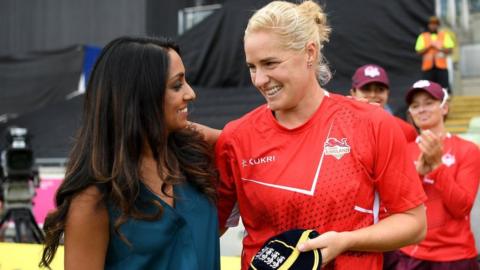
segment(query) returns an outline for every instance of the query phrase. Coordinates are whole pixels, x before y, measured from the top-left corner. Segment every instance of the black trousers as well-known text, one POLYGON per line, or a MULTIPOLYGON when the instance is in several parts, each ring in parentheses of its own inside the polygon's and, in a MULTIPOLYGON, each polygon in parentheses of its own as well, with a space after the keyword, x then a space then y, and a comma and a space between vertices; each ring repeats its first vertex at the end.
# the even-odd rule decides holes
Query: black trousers
POLYGON ((423 71, 423 79, 429 80, 435 82, 439 84, 448 91, 449 95, 451 93, 451 89, 449 83, 448 73, 448 69, 440 69, 436 67, 433 67, 432 69, 425 71, 423 71))

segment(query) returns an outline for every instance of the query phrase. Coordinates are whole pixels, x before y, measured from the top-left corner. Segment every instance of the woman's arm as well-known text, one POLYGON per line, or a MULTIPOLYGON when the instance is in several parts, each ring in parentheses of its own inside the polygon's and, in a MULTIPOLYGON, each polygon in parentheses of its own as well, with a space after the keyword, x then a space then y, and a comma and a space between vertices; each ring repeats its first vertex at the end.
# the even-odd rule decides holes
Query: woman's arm
POLYGON ((65 256, 64 265, 66 270, 85 269, 104 269, 105 265, 105 260, 109 238, 109 223, 108 212, 102 201, 102 197, 100 192, 96 187, 91 186, 73 198, 67 216, 65 231, 65 256))
POLYGON ((480 152, 476 146, 467 144, 467 145, 464 144, 457 147, 470 147, 469 151, 462 157, 457 156, 456 162, 458 167, 457 171, 454 175, 453 170, 449 170, 447 165, 443 164, 430 173, 427 177, 435 180, 433 186, 441 195, 444 206, 453 217, 457 219, 465 219, 470 213, 476 198, 480 176, 480 152))
POLYGON ((417 207, 401 213, 397 213, 379 221, 378 223, 358 230, 341 232, 329 231, 315 238, 299 244, 297 248, 301 251, 306 251, 318 248, 322 250, 323 266, 343 252, 350 251, 379 252, 393 250, 408 245, 420 242, 426 236, 426 224, 425 209, 423 204, 417 207))

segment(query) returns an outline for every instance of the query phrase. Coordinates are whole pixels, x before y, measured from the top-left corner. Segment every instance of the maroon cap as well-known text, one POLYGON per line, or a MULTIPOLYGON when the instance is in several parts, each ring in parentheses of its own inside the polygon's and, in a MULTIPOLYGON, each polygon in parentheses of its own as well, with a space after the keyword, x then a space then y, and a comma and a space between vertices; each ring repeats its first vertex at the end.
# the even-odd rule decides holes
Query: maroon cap
POLYGON ((368 64, 358 68, 355 72, 352 78, 352 88, 360 88, 369 83, 375 82, 384 84, 389 88, 389 80, 386 71, 381 67, 377 65, 372 64, 368 64))
POLYGON ((411 104, 414 94, 420 91, 424 91, 428 93, 435 99, 439 100, 443 102, 446 94, 446 91, 437 83, 427 80, 420 80, 416 82, 415 82, 411 88, 408 91, 406 95, 406 101, 408 105, 411 104))

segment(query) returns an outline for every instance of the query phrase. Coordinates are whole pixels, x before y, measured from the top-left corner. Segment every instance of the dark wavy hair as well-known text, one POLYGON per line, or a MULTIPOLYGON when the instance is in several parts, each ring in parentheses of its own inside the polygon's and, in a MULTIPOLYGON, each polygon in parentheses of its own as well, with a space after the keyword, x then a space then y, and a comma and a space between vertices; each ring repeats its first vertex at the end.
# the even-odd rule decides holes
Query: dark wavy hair
POLYGON ((58 248, 65 226, 67 214, 73 197, 90 186, 97 186, 102 195, 102 202, 110 204, 120 210, 120 216, 113 221, 115 232, 128 244, 128 240, 119 232, 119 227, 130 218, 152 220, 161 218, 163 208, 159 202, 151 201, 159 210, 152 215, 144 213, 136 206, 140 188, 140 164, 142 155, 148 147, 152 153, 161 175, 166 175, 162 189, 165 194, 166 185, 188 181, 213 202, 216 198, 215 189, 216 172, 213 165, 212 149, 198 132, 192 128, 188 128, 168 134, 165 126, 164 103, 170 61, 168 50, 179 52, 178 46, 168 39, 153 38, 121 37, 110 42, 102 51, 93 69, 86 93, 81 127, 77 133, 76 140, 70 154, 65 177, 55 196, 56 209, 47 216, 44 225, 46 236, 40 266, 49 267, 58 248))

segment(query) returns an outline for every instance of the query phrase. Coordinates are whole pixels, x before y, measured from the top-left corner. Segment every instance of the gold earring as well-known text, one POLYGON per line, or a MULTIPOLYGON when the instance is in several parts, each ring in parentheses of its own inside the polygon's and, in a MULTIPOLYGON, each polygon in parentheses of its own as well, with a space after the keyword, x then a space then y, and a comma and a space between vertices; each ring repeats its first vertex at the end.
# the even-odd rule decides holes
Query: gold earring
POLYGON ((310 68, 314 65, 313 64, 312 61, 307 61, 307 67, 310 68))

